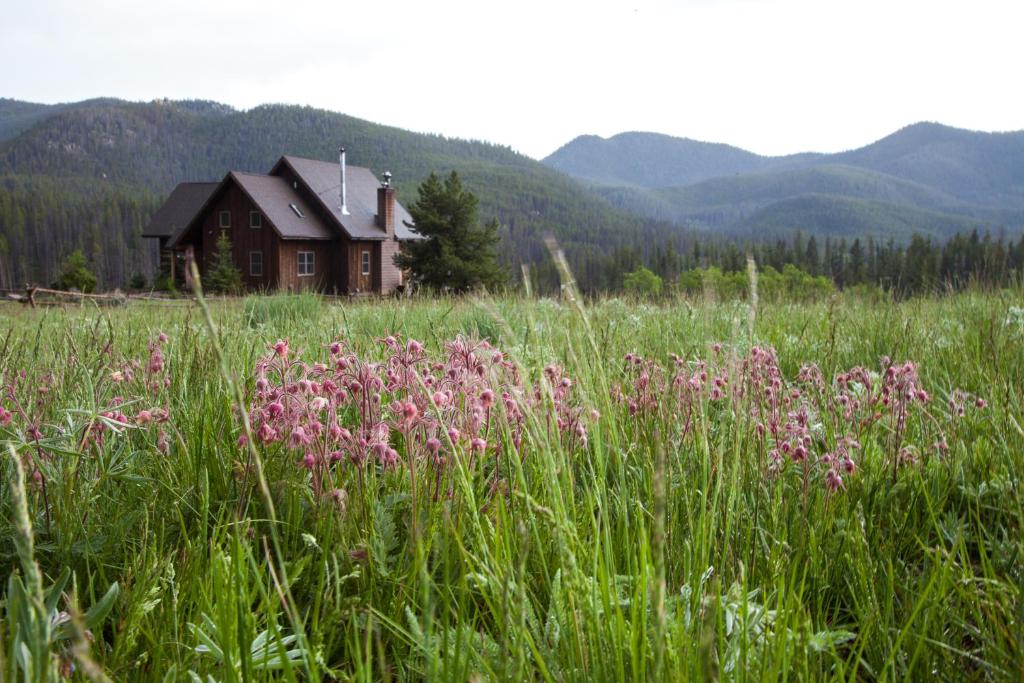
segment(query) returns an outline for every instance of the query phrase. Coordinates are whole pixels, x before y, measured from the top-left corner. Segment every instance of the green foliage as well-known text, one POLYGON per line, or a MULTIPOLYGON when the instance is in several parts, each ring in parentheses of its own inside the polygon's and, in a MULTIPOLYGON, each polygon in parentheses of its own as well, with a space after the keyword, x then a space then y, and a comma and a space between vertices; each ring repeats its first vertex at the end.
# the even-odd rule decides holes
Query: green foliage
POLYGON ((88 268, 85 256, 81 250, 75 250, 65 259, 56 285, 58 289, 69 290, 77 290, 89 294, 95 290, 97 282, 95 275, 88 268))
MULTIPOLYGON (((378 360, 379 338, 396 333, 425 341, 432 357, 457 333, 481 328, 484 310, 493 318, 488 334, 528 378, 542 377, 546 363, 560 362, 600 416, 591 425, 589 446, 572 458, 548 432, 544 411, 529 414, 533 446, 519 458, 510 442, 499 461, 417 467, 415 500, 409 470, 339 464, 334 485, 347 494, 341 500, 316 498, 292 451, 259 445, 270 507, 238 442, 240 421, 210 336, 195 308, 134 303, 117 309, 11 310, 0 321, 0 367, 26 370, 28 383, 15 391, 49 435, 37 445, 17 422, 0 426, 0 441, 26 459, 46 451, 20 500, 10 497, 15 461, 5 454, 0 472, 0 587, 19 581, 0 609, 37 615, 16 637, 45 662, 67 650, 42 633, 53 595, 64 594, 97 606, 115 581, 120 592, 104 622, 92 627, 91 659, 112 680, 274 680, 836 680, 919 680, 947 670, 969 679, 1014 680, 1020 668, 1020 558, 1024 552, 1024 491, 1019 485, 1024 327, 1021 289, 878 301, 845 291, 801 303, 767 293, 776 277, 806 283, 807 274, 760 271, 761 302, 751 322, 748 307, 728 301, 663 299, 663 303, 595 299, 580 312, 565 303, 507 298, 321 303, 318 316, 274 314, 264 326, 249 326, 253 311, 234 299, 213 303, 227 368, 246 396, 255 391, 256 357, 274 341, 287 338, 309 364, 325 360, 329 342, 341 339, 362 357, 378 360), (756 345, 774 347, 787 378, 812 361, 827 379, 855 365, 876 369, 880 356, 916 361, 934 402, 905 426, 915 435, 948 418, 945 407, 954 386, 986 396, 991 407, 954 424, 947 453, 894 472, 883 467, 887 425, 871 429, 846 490, 834 495, 802 482, 797 466, 769 478, 750 416, 714 407, 693 417, 698 447, 678 449, 668 420, 656 434, 637 428, 613 390, 633 379, 621 368, 624 355, 633 351, 666 366, 671 352, 691 360, 717 341, 727 357, 756 345), (87 418, 109 408, 95 403, 110 351, 143 358, 157 329, 170 335, 165 350, 172 383, 158 404, 169 409, 168 454, 158 451, 156 433, 128 426, 106 431, 103 445, 79 447, 87 418)), ((15 618, 3 612, 0 679, 22 681, 11 647, 15 618)), ((699 275, 743 292, 747 283, 720 270, 699 275)))
POLYGON ((296 294, 283 293, 251 295, 245 298, 244 317, 247 326, 253 328, 264 326, 283 330, 296 325, 318 323, 324 312, 324 304, 321 296, 313 292, 303 292, 296 294))
POLYGON ((226 231, 222 231, 217 239, 213 256, 213 262, 204 281, 204 286, 209 292, 219 294, 239 294, 243 289, 242 274, 235 264, 232 252, 232 244, 226 231))
POLYGON ((433 172, 419 187, 417 200, 408 208, 418 231, 425 239, 406 243, 396 261, 401 268, 410 270, 414 282, 435 290, 449 290, 460 293, 482 288, 496 288, 506 283, 507 276, 497 263, 496 249, 499 238, 497 220, 481 225, 478 218, 478 201, 475 195, 464 188, 457 172, 453 170, 443 181, 433 172))
POLYGON ((157 256, 154 244, 140 237, 141 230, 163 198, 145 189, 108 183, 97 185, 94 178, 75 178, 33 175, 3 175, 0 170, 0 288, 20 287, 27 283, 37 284, 57 282, 65 255, 79 249, 87 255, 99 289, 107 290, 125 286, 132 272, 151 273, 156 269, 157 256))
POLYGON ((83 615, 77 613, 76 607, 66 594, 72 574, 66 566, 55 582, 44 588, 42 575, 35 559, 34 534, 29 516, 23 468, 13 448, 8 451, 15 475, 10 482, 13 513, 14 543, 22 575, 11 573, 7 580, 7 587, 0 624, 0 676, 4 680, 21 680, 27 683, 55 683, 65 676, 61 674, 71 670, 73 660, 89 664, 86 640, 89 631, 100 628, 121 592, 116 581, 97 602, 83 615), (68 610, 58 609, 63 601, 68 610))
POLYGON ((128 288, 135 291, 138 291, 146 289, 147 283, 145 275, 139 272, 135 272, 128 281, 128 288))
MULTIPOLYGON (((797 302, 820 301, 835 292, 835 287, 829 279, 822 276, 813 276, 791 264, 786 264, 781 273, 770 266, 759 269, 758 278, 758 293, 760 299, 779 302, 797 302)), ((682 273, 677 283, 678 291, 691 295, 710 295, 717 298, 728 299, 746 299, 750 292, 750 283, 747 271, 724 272, 716 266, 704 269, 695 269, 682 273)))
POLYGON ((663 284, 662 279, 654 273, 645 267, 640 267, 625 276, 623 286, 626 292, 644 296, 656 296, 661 293, 663 284))

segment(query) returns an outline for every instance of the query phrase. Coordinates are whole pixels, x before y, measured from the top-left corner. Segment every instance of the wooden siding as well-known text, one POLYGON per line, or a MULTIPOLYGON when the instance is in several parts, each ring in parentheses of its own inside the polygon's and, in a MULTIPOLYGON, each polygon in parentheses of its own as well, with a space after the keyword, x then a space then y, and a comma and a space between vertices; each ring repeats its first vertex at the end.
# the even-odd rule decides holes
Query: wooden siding
POLYGON ((280 277, 279 286, 280 290, 296 292, 313 289, 330 293, 344 293, 343 281, 344 269, 343 259, 338 258, 342 245, 339 241, 290 240, 281 242, 279 253, 279 267, 280 277), (298 271, 298 253, 308 251, 314 253, 314 274, 299 276, 298 271))
POLYGON ((243 283, 248 290, 270 290, 278 288, 279 276, 277 265, 280 239, 266 217, 262 215, 262 227, 255 229, 249 227, 249 212, 259 210, 236 184, 231 183, 215 199, 208 209, 200 226, 196 257, 201 266, 201 272, 205 274, 213 266, 216 242, 220 234, 220 213, 228 210, 231 214, 231 226, 227 231, 232 244, 232 260, 241 272, 243 283), (250 256, 251 251, 261 251, 263 255, 263 276, 250 276, 250 256))
POLYGON ((362 241, 355 241, 350 243, 348 263, 349 270, 348 285, 348 292, 352 294, 371 293, 377 290, 374 277, 375 263, 374 253, 375 247, 380 242, 362 241), (362 254, 365 250, 370 253, 370 274, 363 276, 362 271, 362 254))

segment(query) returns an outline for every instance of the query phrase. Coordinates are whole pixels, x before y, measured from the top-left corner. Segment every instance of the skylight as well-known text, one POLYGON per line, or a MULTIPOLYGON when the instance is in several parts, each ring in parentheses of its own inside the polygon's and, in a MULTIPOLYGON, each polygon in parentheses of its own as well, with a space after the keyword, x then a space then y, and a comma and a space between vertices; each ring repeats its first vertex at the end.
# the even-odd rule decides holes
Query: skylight
POLYGON ((300 208, 294 203, 290 203, 289 206, 296 215, 300 218, 304 218, 304 215, 300 208))

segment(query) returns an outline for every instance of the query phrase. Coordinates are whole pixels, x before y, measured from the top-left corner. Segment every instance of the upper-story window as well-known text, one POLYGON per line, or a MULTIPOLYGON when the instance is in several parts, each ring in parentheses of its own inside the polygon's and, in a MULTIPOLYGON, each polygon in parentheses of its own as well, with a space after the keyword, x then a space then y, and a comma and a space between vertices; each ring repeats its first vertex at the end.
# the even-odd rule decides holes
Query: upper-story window
POLYGON ((219 227, 222 229, 227 229, 231 227, 231 213, 229 210, 219 211, 219 227))
POLYGON ((313 276, 315 269, 315 254, 311 251, 298 251, 298 276, 313 276))
POLYGON ((370 252, 367 250, 363 250, 361 256, 361 272, 363 276, 367 276, 371 274, 371 263, 370 252))
POLYGON ((260 229, 262 226, 262 216, 260 212, 255 210, 249 212, 249 227, 252 229, 260 229))

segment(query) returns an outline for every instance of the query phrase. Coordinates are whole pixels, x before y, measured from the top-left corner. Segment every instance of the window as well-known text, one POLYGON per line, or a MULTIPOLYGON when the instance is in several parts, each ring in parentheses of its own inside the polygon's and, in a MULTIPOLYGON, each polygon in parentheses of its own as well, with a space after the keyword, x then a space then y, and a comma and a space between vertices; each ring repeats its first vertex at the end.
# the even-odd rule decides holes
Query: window
POLYGON ((250 263, 249 274, 253 277, 262 277, 263 273, 263 256, 261 251, 251 251, 249 253, 250 263))
POLYGON ((371 268, 370 251, 364 250, 361 255, 361 272, 363 276, 367 276, 371 274, 371 268))
POLYGON ((231 227, 231 211, 221 211, 219 214, 219 227, 222 229, 226 229, 231 227))
POLYGON ((315 268, 314 252, 310 251, 300 251, 298 254, 298 276, 313 276, 315 268))
POLYGON ((249 227, 252 229, 258 229, 262 227, 262 219, 260 211, 249 211, 249 227))

